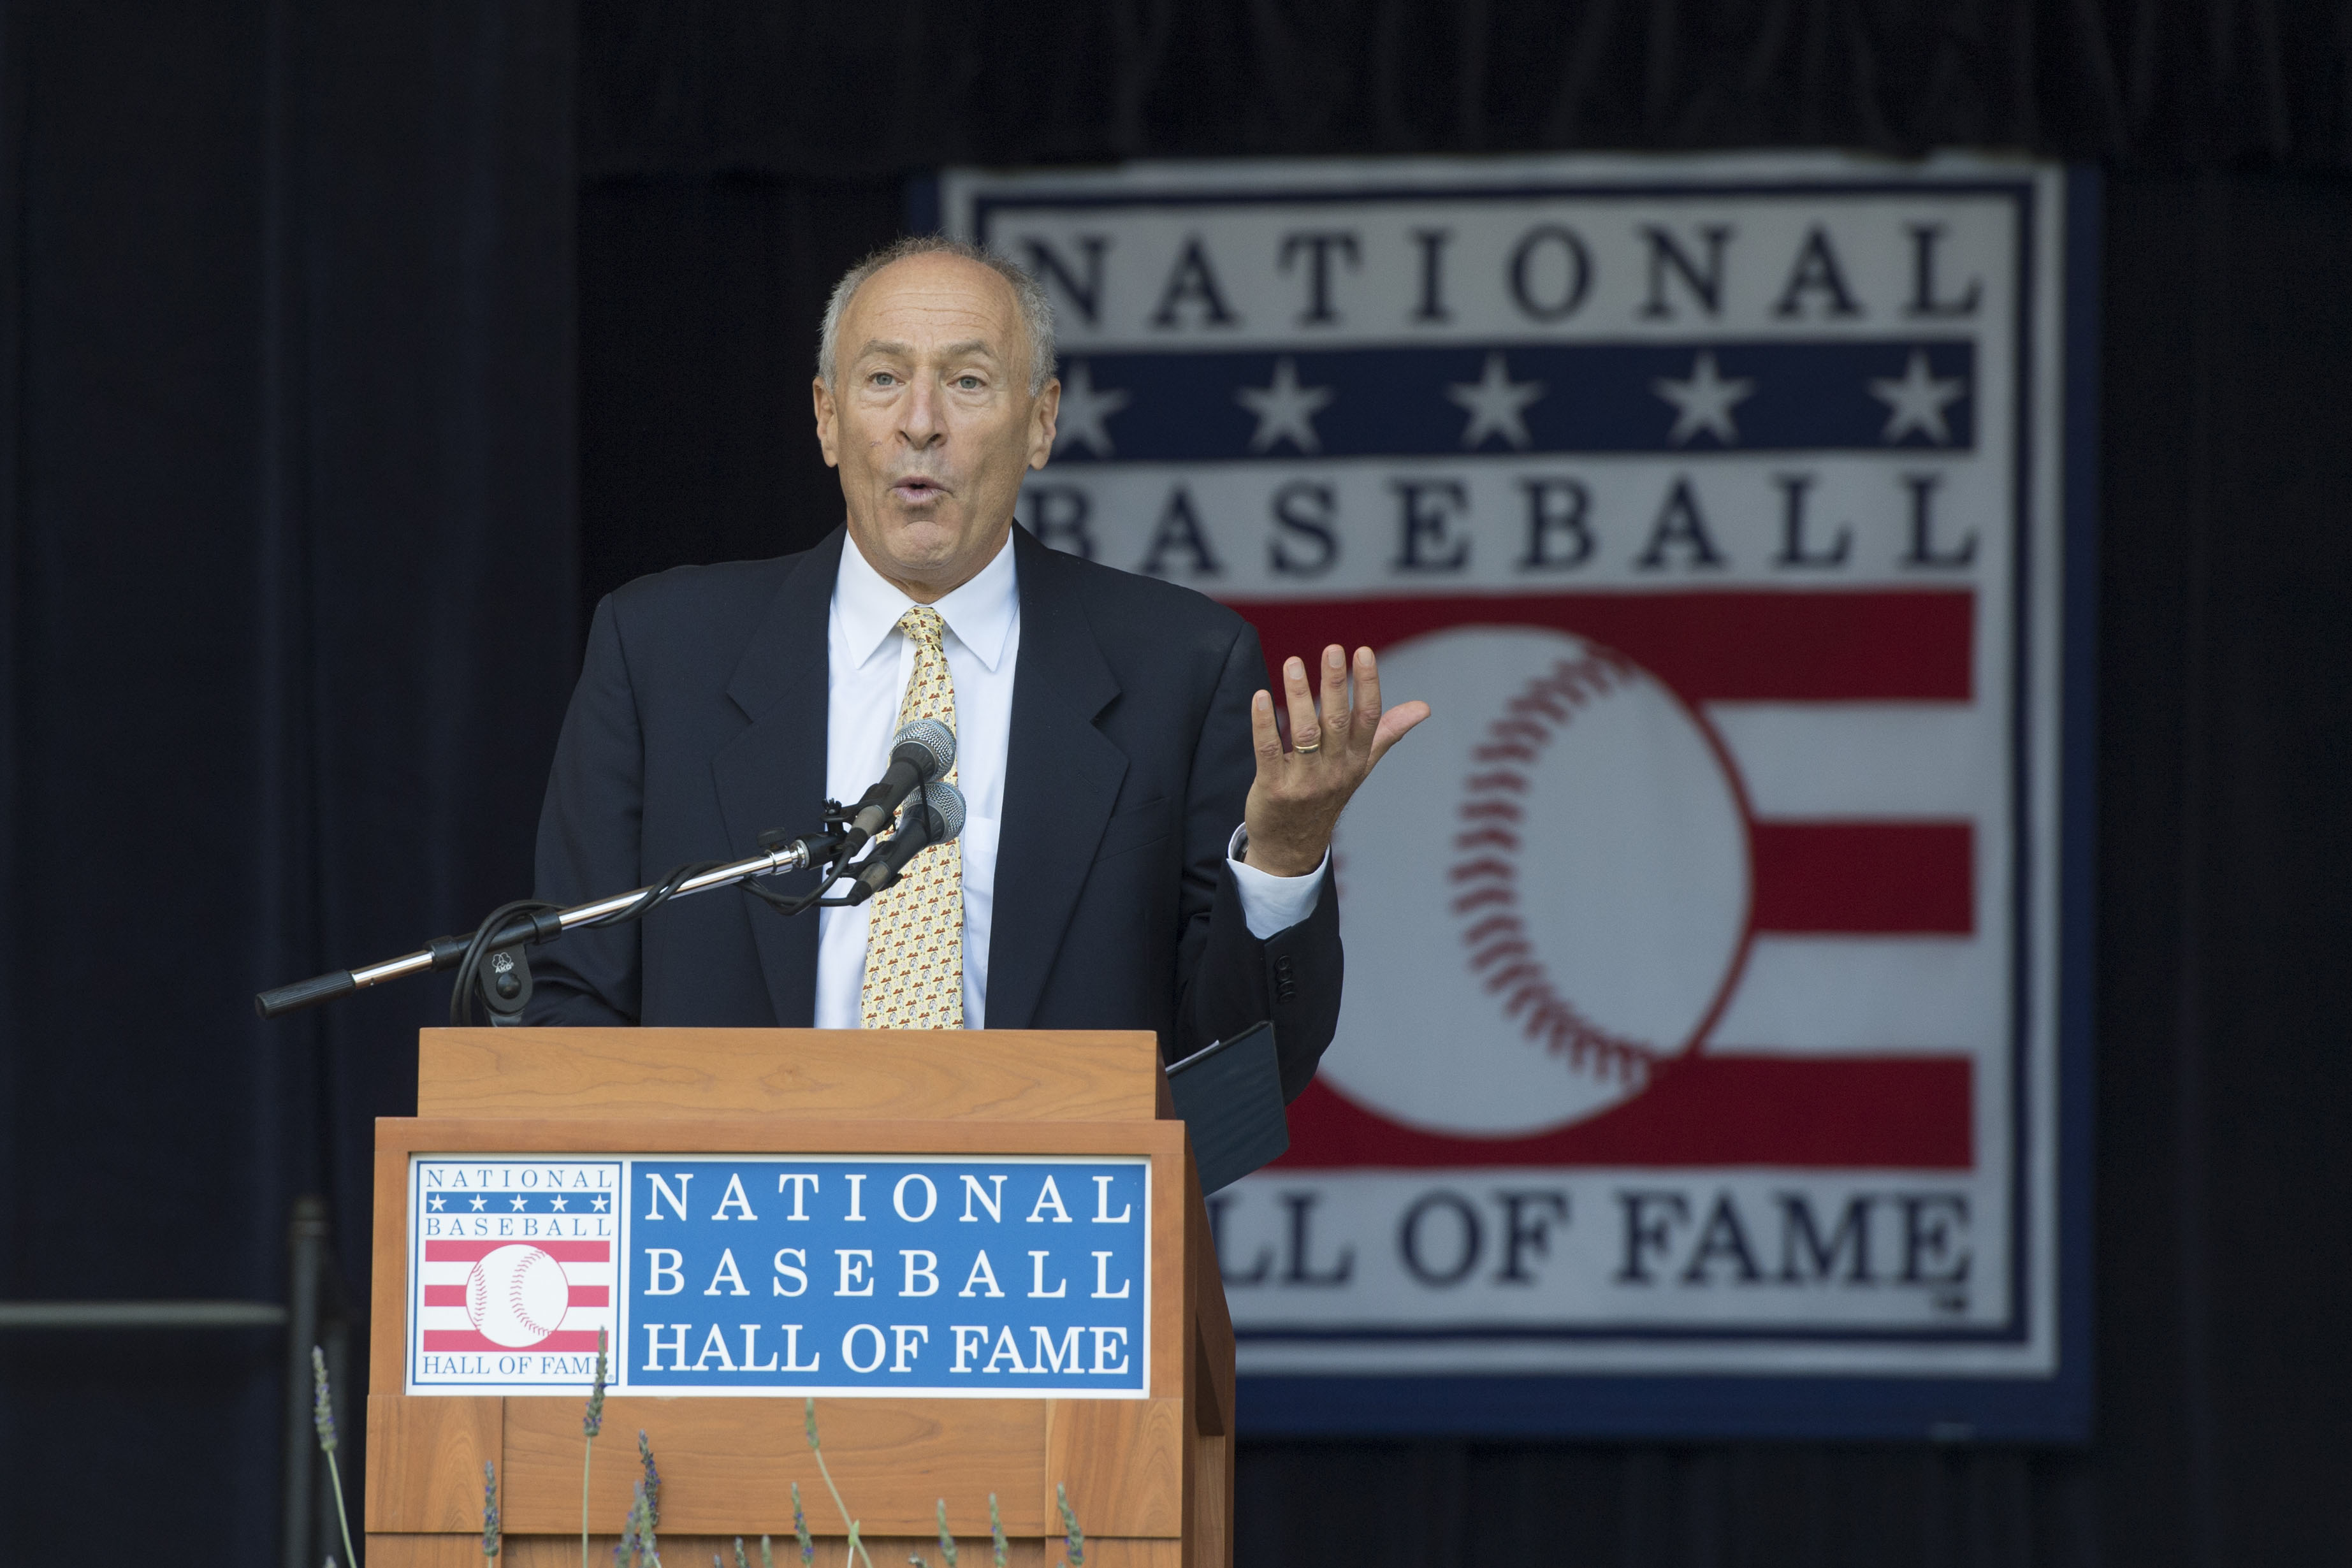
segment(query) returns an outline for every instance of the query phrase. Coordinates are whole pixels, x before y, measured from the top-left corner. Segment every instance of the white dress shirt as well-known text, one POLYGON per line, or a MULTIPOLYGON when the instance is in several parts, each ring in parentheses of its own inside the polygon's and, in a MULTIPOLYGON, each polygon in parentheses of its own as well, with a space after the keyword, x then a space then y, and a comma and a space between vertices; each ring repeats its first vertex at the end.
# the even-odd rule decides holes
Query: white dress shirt
MULTIPOLYGON (((1020 627, 1020 606, 1013 549, 1007 545, 974 577, 934 604, 945 625, 942 645, 955 690, 958 784, 968 813, 960 839, 963 897, 963 1014, 965 1027, 983 1028, 994 887, 1020 627)), ((827 795, 840 801, 856 801, 885 771, 901 699, 912 672, 915 649, 896 625, 914 602, 874 571, 852 539, 845 541, 828 620, 827 795)), ((871 905, 821 909, 814 1024, 819 1028, 858 1028, 871 905)), ((1323 869, 1287 879, 1233 860, 1246 925, 1261 941, 1308 917, 1318 904, 1323 869)))

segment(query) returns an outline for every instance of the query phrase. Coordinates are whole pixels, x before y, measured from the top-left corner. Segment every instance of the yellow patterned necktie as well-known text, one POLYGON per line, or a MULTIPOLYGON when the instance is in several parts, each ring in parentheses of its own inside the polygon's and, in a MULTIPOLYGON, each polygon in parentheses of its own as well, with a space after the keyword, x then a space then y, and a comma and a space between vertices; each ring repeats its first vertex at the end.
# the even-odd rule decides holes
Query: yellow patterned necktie
MULTIPOLYGON (((963 1023, 962 902, 961 846, 953 842, 924 847, 893 885, 873 897, 861 998, 861 1026, 869 1028, 961 1028, 963 1023)), ((914 667, 898 711, 898 726, 922 717, 955 726, 954 688, 942 647, 943 617, 933 608, 919 605, 907 610, 897 626, 915 647, 914 667)), ((910 797, 906 809, 920 809, 920 795, 910 797)), ((958 775, 952 767, 945 777, 952 784, 958 775)))

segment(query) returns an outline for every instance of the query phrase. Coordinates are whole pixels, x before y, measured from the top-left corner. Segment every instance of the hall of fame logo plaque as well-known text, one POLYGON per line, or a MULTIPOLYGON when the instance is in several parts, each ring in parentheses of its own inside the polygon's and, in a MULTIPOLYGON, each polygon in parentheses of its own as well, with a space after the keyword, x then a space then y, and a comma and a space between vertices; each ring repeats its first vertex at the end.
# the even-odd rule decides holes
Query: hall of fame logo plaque
POLYGON ((1434 708, 1349 808, 1334 847, 1349 971, 1339 1037, 1292 1115, 1292 1152, 1211 1203, 1245 1374, 1244 1419, 1260 1429, 2070 1433, 2083 1421, 2082 1271, 2068 1079, 2082 1064, 2066 892, 2081 877, 2068 645, 2084 410, 2067 335, 2087 331, 2088 187, 2041 164, 1782 157, 1151 165, 1107 172, 944 175, 941 219, 1029 267, 1056 302, 1065 397, 1054 463, 1029 480, 1021 518, 1050 545, 1201 588, 1252 618, 1272 658, 1367 642, 1380 652, 1385 697, 1434 708))

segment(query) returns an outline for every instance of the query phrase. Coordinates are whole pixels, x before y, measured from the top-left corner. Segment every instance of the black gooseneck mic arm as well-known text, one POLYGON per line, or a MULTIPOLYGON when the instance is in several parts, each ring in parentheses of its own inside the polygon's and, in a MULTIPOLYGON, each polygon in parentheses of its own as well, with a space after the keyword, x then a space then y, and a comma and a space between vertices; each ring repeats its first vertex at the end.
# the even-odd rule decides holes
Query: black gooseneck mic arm
POLYGON ((470 1026, 478 991, 494 1024, 516 1023, 532 991, 524 948, 553 941, 567 931, 634 922, 669 900, 736 884, 788 915, 816 906, 854 907, 893 883, 922 847, 956 839, 965 820, 965 803, 954 785, 937 780, 923 785, 919 808, 863 861, 849 865, 850 811, 830 801, 821 831, 789 840, 778 830, 761 834, 762 854, 730 862, 688 863, 655 884, 567 909, 540 900, 520 900, 502 906, 472 932, 435 939, 424 949, 360 968, 338 971, 259 993, 256 1009, 263 1018, 274 1018, 413 974, 456 969, 450 1007, 452 1026, 470 1026), (818 887, 791 897, 758 885, 754 879, 816 868, 824 868, 818 887), (824 896, 845 876, 855 879, 846 897, 824 896))
POLYGON ((262 992, 256 996, 256 1010, 263 1018, 274 1018, 410 975, 454 968, 461 971, 452 998, 452 1025, 470 1024, 475 983, 486 960, 491 972, 478 985, 494 1021, 511 1022, 530 995, 530 979, 520 951, 525 945, 547 942, 572 930, 601 928, 636 921, 669 900, 821 865, 838 866, 845 831, 837 806, 828 811, 828 826, 816 833, 788 840, 779 832, 761 834, 762 854, 730 862, 697 862, 679 867, 657 883, 567 909, 532 900, 504 905, 474 931, 435 939, 425 948, 373 964, 328 973, 262 992))
POLYGON ((477 991, 495 1024, 517 1022, 532 989, 523 948, 553 941, 569 930, 608 927, 637 921, 669 900, 736 884, 784 914, 859 903, 893 882, 923 846, 952 840, 961 829, 965 811, 961 794, 942 780, 956 754, 954 731, 938 720, 920 719, 900 728, 885 776, 850 808, 828 800, 821 830, 792 840, 775 830, 761 834, 761 855, 727 862, 697 862, 680 866, 656 883, 569 909, 541 900, 518 900, 499 907, 472 932, 438 938, 418 951, 359 968, 333 972, 257 994, 255 1008, 263 1018, 273 1018, 413 974, 455 968, 450 1013, 452 1026, 470 1025, 477 991), (890 826, 900 804, 919 788, 924 807, 880 848, 853 868, 851 858, 890 826), (758 885, 755 879, 824 867, 817 888, 792 896, 758 885), (825 896, 845 874, 860 878, 846 899, 825 896))

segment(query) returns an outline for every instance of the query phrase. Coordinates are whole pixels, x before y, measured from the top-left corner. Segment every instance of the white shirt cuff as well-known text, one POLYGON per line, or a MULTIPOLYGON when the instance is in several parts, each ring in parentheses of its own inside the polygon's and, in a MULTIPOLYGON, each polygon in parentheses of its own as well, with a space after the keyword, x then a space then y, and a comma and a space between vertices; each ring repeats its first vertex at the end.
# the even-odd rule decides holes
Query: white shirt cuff
POLYGON ((1228 861, 1234 877, 1247 927, 1253 936, 1263 941, 1307 919, 1317 909, 1326 869, 1329 863, 1329 850, 1311 873, 1294 877, 1278 876, 1245 863, 1240 858, 1247 844, 1245 826, 1237 826, 1229 842, 1228 861))

